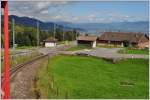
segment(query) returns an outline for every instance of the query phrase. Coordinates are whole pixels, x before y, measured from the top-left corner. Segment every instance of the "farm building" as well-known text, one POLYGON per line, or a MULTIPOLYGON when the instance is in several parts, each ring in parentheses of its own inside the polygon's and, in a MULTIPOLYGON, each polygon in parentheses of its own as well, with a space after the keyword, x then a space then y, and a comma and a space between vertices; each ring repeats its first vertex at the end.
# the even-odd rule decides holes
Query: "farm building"
POLYGON ((98 45, 113 45, 117 46, 126 47, 132 46, 133 47, 144 48, 148 47, 148 45, 149 39, 147 35, 142 33, 133 33, 117 32, 106 32, 104 33, 97 39, 98 45))
POLYGON ((57 42, 57 39, 50 37, 48 38, 45 40, 44 39, 44 43, 45 47, 52 47, 56 46, 57 42))
POLYGON ((77 39, 77 44, 79 45, 83 45, 93 47, 93 48, 96 47, 96 43, 97 37, 95 36, 79 36, 77 39))

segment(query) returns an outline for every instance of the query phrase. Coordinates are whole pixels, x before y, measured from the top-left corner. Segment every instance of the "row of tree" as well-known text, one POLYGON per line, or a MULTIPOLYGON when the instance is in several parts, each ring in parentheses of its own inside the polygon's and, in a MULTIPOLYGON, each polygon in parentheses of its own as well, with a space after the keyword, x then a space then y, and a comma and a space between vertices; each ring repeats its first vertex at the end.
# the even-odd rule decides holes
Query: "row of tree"
MULTIPOLYGON (((24 26, 25 25, 18 25, 18 24, 14 26, 15 34, 15 44, 17 44, 19 46, 36 46, 37 44, 37 28, 24 26)), ((44 40, 50 37, 54 37, 55 36, 56 39, 58 39, 58 41, 67 41, 65 40, 71 41, 76 39, 76 38, 79 34, 80 33, 76 33, 78 32, 74 29, 70 31, 64 31, 64 29, 62 28, 56 28, 55 30, 55 34, 54 34, 54 30, 52 29, 51 29, 47 31, 41 30, 39 27, 39 42, 42 46, 43 42, 42 44, 43 40, 44 40)), ((13 35, 12 22, 9 22, 9 29, 10 47, 14 46, 13 45, 13 35)), ((1 25, 2 27, 2 31, 1 38, 2 48, 4 43, 4 38, 3 25, 1 25)))

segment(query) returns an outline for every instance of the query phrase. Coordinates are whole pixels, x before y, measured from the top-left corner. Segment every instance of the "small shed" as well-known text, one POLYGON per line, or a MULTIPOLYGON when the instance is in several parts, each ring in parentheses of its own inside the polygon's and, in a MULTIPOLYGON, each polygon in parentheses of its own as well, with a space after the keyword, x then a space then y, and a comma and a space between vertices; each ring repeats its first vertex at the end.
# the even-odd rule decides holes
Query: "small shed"
POLYGON ((45 41, 44 39, 44 43, 45 47, 55 47, 57 43, 57 39, 51 37, 47 38, 45 41))
POLYGON ((93 48, 97 46, 96 45, 97 37, 95 36, 79 36, 77 39, 77 44, 79 45, 83 45, 93 47, 93 48))

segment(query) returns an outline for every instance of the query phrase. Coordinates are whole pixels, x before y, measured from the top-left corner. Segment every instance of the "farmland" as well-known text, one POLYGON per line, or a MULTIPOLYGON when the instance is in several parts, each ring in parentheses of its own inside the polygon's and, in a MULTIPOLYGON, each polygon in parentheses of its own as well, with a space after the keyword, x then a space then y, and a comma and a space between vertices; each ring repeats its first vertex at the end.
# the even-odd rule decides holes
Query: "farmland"
POLYGON ((73 51, 86 49, 93 49, 91 47, 85 46, 74 46, 70 48, 69 47, 68 51, 73 51))
POLYGON ((143 49, 141 50, 129 48, 123 48, 125 49, 121 49, 121 50, 117 52, 124 54, 143 54, 148 55, 149 53, 148 49, 143 49))
POLYGON ((37 74, 38 76, 38 90, 39 90, 41 94, 41 98, 95 98, 148 98, 148 60, 144 59, 127 59, 114 64, 110 61, 109 61, 102 59, 93 57, 73 56, 69 56, 59 55, 49 59, 39 70, 37 74))

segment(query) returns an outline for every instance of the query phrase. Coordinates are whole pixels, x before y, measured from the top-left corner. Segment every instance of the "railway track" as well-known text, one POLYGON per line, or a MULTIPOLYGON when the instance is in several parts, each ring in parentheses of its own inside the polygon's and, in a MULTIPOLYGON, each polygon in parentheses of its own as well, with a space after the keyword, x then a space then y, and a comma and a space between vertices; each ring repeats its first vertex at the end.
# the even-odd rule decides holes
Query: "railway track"
MULTIPOLYGON (((49 53, 38 56, 34 58, 29 61, 27 61, 14 67, 10 69, 10 79, 11 79, 13 74, 20 70, 22 68, 26 66, 27 65, 31 64, 36 61, 43 58, 49 56, 49 55, 53 56, 51 55, 56 55, 57 53, 58 51, 59 53, 58 49, 61 50, 63 50, 69 47, 70 46, 61 46, 63 47, 58 47, 53 51, 49 53)), ((1 82, 3 85, 4 79, 4 75, 2 72, 1 77, 1 82)))
MULTIPOLYGON (((64 50, 70 47, 71 46, 62 46, 55 48, 54 51, 49 52, 49 53, 38 56, 30 60, 16 66, 10 69, 10 79, 11 79, 13 74, 17 72, 26 66, 33 63, 34 62, 45 57, 49 57, 47 56, 52 55, 50 56, 55 55, 61 50, 64 50)), ((1 77, 1 86, 3 84, 4 80, 4 75, 2 72, 1 77)))
MULTIPOLYGON (((50 53, 49 54, 43 55, 38 56, 34 58, 29 61, 27 61, 14 67, 10 69, 10 79, 11 77, 11 76, 25 66, 34 62, 38 60, 43 58, 44 57, 48 56, 50 53)), ((4 75, 2 72, 1 77, 1 81, 3 84, 4 81, 4 77, 3 79, 4 75)))

